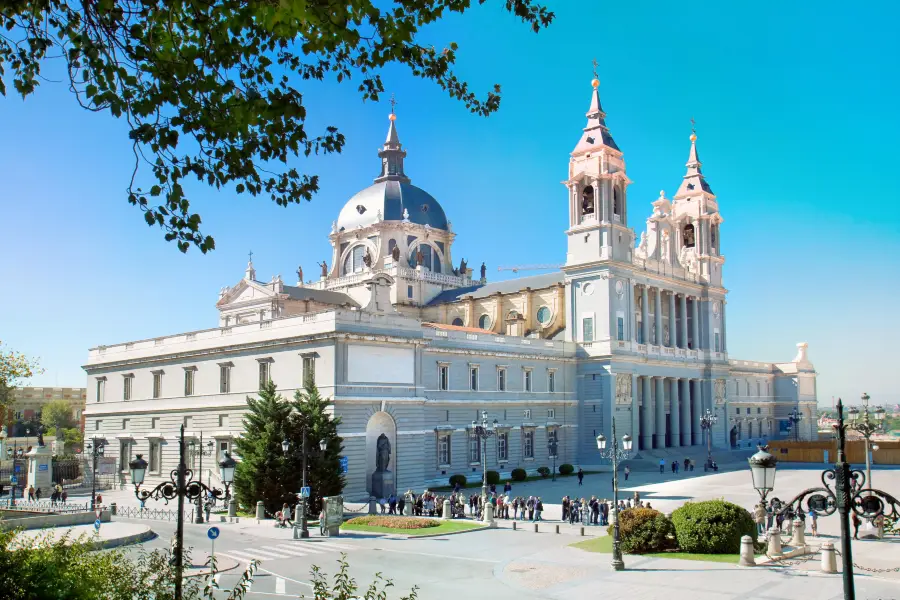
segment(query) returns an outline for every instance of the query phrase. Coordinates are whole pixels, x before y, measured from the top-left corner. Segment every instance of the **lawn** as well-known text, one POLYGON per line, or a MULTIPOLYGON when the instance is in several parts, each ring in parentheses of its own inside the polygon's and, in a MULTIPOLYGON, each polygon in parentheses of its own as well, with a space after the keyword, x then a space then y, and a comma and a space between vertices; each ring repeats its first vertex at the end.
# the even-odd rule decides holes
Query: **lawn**
POLYGON ((418 529, 406 529, 345 523, 341 526, 341 530, 381 533, 396 534, 409 536, 438 535, 463 531, 480 528, 484 526, 482 523, 478 523, 466 521, 445 521, 436 527, 429 527, 418 529))
MULTIPOLYGON (((738 554, 698 554, 679 552, 665 552, 661 553, 652 553, 644 555, 649 557, 713 562, 737 564, 740 558, 738 554)), ((570 545, 589 552, 604 553, 612 553, 612 537, 608 536, 604 536, 582 541, 570 545)))

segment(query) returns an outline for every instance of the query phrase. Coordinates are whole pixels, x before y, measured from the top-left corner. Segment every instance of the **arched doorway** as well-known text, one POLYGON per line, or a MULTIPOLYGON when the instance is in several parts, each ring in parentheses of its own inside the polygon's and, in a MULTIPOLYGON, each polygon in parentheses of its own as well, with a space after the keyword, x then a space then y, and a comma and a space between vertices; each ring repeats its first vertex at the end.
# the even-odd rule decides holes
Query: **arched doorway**
POLYGON ((370 494, 382 497, 386 497, 395 492, 396 471, 397 459, 396 424, 393 417, 385 411, 378 411, 369 418, 366 427, 366 489, 370 494), (378 440, 383 434, 386 438, 390 451, 386 464, 385 472, 375 475, 377 468, 378 440))

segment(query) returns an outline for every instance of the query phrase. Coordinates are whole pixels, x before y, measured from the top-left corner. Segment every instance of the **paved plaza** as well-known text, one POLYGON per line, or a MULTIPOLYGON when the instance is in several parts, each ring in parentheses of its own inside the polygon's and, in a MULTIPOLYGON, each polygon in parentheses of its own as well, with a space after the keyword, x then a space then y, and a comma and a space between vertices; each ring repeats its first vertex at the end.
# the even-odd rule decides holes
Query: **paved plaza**
MULTIPOLYGON (((615 572, 609 568, 610 555, 583 551, 569 546, 581 539, 578 528, 561 527, 561 534, 555 534, 552 519, 536 535, 529 526, 513 531, 509 522, 500 521, 500 529, 422 539, 406 539, 399 536, 348 533, 334 539, 319 538, 316 530, 308 541, 292 540, 290 530, 274 528, 270 521, 259 524, 253 519, 242 519, 239 524, 217 524, 223 533, 216 543, 216 554, 238 562, 240 566, 220 575, 220 586, 234 585, 244 565, 254 558, 262 562, 248 598, 295 597, 310 593, 309 572, 313 564, 334 573, 340 554, 346 553, 352 575, 365 586, 378 571, 396 582, 389 596, 395 599, 415 585, 421 587, 420 598, 456 597, 466 589, 478 590, 479 595, 494 599, 547 598, 608 598, 723 599, 753 598, 795 600, 799 598, 842 598, 841 576, 818 573, 818 557, 794 566, 743 568, 727 564, 626 556, 627 571, 615 572)), ((668 512, 690 499, 724 498, 750 508, 757 497, 746 469, 712 475, 674 478, 668 472, 661 482, 650 473, 640 473, 623 488, 626 494, 636 489, 656 508, 668 512)), ((574 479, 535 482, 516 486, 516 494, 540 493, 548 498, 573 493, 608 496, 608 474, 587 476, 581 489, 574 479)), ((854 561, 865 568, 900 568, 900 539, 881 541, 861 541, 853 543, 854 561)), ((900 573, 867 573, 856 571, 857 598, 900 598, 900 573)), ((803 489, 820 483, 820 469, 780 467, 774 494, 786 501, 803 489)), ((186 526, 186 543, 201 554, 211 551, 205 525, 190 524, 186 526)), ((839 548, 837 516, 819 519, 820 538, 807 538, 813 546, 829 538, 839 548)), ((900 490, 900 470, 877 470, 873 473, 874 485, 893 492, 900 490)), ((175 523, 152 522, 160 536, 143 547, 168 547, 175 523)), ((606 535, 600 527, 587 529, 590 535, 606 535)))

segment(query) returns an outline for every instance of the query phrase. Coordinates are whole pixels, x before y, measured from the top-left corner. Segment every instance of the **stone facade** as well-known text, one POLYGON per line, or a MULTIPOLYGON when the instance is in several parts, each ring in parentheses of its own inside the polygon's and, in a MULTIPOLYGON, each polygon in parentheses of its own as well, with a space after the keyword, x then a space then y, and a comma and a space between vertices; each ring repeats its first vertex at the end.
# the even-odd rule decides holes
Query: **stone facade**
POLYGON ((586 126, 571 156, 567 186, 569 217, 567 261, 559 272, 488 284, 485 266, 454 265, 451 255, 455 234, 441 204, 406 177, 394 114, 381 151, 382 171, 373 184, 349 199, 330 231, 331 263, 321 262, 310 280, 299 268, 297 286, 285 285, 280 276, 258 282, 252 260, 238 283, 219 292, 219 327, 91 349, 86 369, 89 381, 86 435, 118 440, 108 449, 124 471, 135 452, 149 457, 148 482, 165 477, 177 461, 177 431, 184 424, 188 437, 214 440, 218 451, 227 450, 241 431, 246 402, 268 378, 288 397, 311 375, 324 395, 333 398, 348 464, 346 497, 360 499, 371 493, 377 439, 384 434, 392 448, 389 466, 397 490, 445 483, 454 472, 480 478, 480 447, 470 432, 482 409, 498 422, 499 435, 488 442, 487 468, 506 473, 519 466, 531 471, 551 464, 549 437, 557 439, 557 463, 597 466, 596 435, 610 435, 612 418, 619 434, 631 433, 639 453, 678 452, 670 449, 705 444, 699 418, 707 411, 719 417, 711 438, 715 447, 747 447, 762 440, 786 436, 786 415, 796 406, 809 417, 801 423, 800 439, 813 437, 817 376, 802 343, 794 360, 785 364, 730 359, 726 323, 727 290, 723 286, 719 204, 703 174, 693 134, 686 173, 672 201, 660 193, 639 237, 629 225, 628 180, 623 154, 611 136, 594 84, 586 126))

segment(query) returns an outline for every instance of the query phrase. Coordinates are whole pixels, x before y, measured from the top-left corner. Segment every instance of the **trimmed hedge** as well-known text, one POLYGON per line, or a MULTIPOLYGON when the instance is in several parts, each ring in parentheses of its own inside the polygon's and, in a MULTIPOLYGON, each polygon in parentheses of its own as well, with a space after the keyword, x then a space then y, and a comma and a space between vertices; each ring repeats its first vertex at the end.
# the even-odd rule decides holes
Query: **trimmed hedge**
POLYGON ((527 477, 527 473, 524 469, 520 468, 516 468, 511 471, 511 479, 514 481, 525 481, 527 477))
POLYGON ((684 552, 714 554, 739 554, 742 536, 749 535, 755 542, 757 538, 757 528, 752 516, 747 510, 740 506, 723 500, 712 500, 700 502, 687 502, 672 513, 672 522, 674 526, 679 547, 684 552))
POLYGON ((488 484, 491 485, 491 484, 495 485, 500 483, 500 473, 496 471, 490 470, 486 472, 486 479, 488 484))
POLYGON ((542 466, 537 469, 538 473, 543 477, 548 477, 551 473, 551 469, 545 466, 542 466))
POLYGON ((566 463, 559 465, 558 470, 560 474, 565 475, 569 475, 573 473, 575 469, 573 465, 566 463))
MULTIPOLYGON (((675 536, 675 529, 671 521, 663 514, 653 509, 640 508, 626 510, 618 514, 621 548, 625 553, 639 554, 662 552, 676 547, 675 536)), ((611 537, 614 532, 614 525, 609 525, 608 533, 611 537)))
POLYGON ((467 483, 467 479, 465 475, 461 474, 455 474, 450 476, 449 481, 450 486, 453 487, 458 483, 461 487, 465 487, 467 483))

